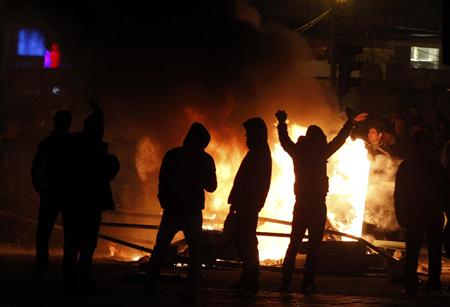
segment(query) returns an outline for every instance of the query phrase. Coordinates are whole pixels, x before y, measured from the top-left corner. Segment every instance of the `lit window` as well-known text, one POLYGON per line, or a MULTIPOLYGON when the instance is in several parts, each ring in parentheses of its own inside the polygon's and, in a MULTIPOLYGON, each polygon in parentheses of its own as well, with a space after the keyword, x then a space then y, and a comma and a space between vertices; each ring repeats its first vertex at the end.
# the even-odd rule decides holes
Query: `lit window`
POLYGON ((417 47, 411 47, 411 54, 410 59, 411 61, 422 62, 439 62, 439 48, 435 48, 417 47))
POLYGON ((45 50, 45 46, 44 42, 45 42, 42 32, 36 29, 24 29, 19 29, 18 35, 17 54, 20 56, 44 56, 45 50))

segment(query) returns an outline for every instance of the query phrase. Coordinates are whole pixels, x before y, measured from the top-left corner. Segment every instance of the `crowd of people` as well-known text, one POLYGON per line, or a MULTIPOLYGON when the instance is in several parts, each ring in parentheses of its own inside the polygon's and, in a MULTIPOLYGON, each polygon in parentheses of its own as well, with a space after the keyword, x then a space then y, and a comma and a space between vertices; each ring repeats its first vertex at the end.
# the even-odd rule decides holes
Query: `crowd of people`
MULTIPOLYGON (((355 126, 368 122, 367 148, 370 155, 386 155, 403 160, 397 173, 394 197, 398 222, 407 231, 406 244, 405 292, 414 296, 418 289, 417 269, 419 253, 423 235, 427 233, 430 274, 427 291, 443 291, 440 280, 442 244, 449 241, 448 229, 443 233, 445 212, 449 218, 449 153, 448 132, 443 124, 438 138, 431 128, 418 119, 410 121, 401 116, 395 116, 390 123, 383 125, 367 121, 368 113, 353 114, 349 109, 347 115, 348 119, 335 138, 328 142, 324 131, 316 125, 309 126, 305 135, 293 142, 288 135, 286 111, 279 111, 274 115, 278 121, 278 135, 282 148, 292 157, 295 176, 294 192, 296 197, 293 214, 290 242, 283 261, 280 291, 289 291, 295 265, 295 258, 307 230, 309 235, 309 242, 301 289, 305 294, 317 290, 314 281, 319 260, 319 251, 324 231, 327 210, 325 200, 328 190, 327 161, 344 143, 347 137, 355 133, 355 126), (441 158, 436 153, 439 147, 443 148, 441 158)), ((71 117, 68 111, 59 111, 54 117, 54 131, 39 144, 33 163, 32 175, 34 187, 41 197, 36 250, 36 273, 42 276, 48 272, 48 240, 57 215, 62 213, 64 232, 63 280, 68 289, 90 290, 94 285, 91 278, 92 258, 96 245, 102 211, 115 209, 110 184, 119 170, 119 160, 108 152, 107 145, 103 140, 103 114, 98 106, 93 104, 94 112, 85 119, 83 132, 69 133, 71 117)), ((158 197, 163 213, 149 265, 147 292, 152 297, 157 290, 161 268, 173 237, 179 231, 183 231, 189 248, 188 287, 185 298, 192 301, 197 299, 200 287, 202 260, 202 213, 205 203, 205 192, 213 193, 218 188, 214 158, 205 151, 212 137, 202 123, 193 123, 187 133, 182 145, 168 151, 163 158, 159 174, 158 197)), ((254 116, 243 123, 248 151, 241 163, 228 199, 230 210, 225 224, 231 225, 233 242, 243 266, 240 278, 230 288, 256 292, 259 287, 259 257, 256 231, 259 211, 263 208, 270 187, 272 163, 266 125, 263 119, 254 116)))

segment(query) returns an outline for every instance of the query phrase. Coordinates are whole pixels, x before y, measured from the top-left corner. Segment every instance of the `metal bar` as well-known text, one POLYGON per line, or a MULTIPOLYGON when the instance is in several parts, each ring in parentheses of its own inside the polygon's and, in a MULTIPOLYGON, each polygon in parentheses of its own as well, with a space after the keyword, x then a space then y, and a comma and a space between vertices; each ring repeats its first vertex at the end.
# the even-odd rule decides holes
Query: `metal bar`
POLYGON ((99 238, 118 244, 131 248, 145 252, 150 253, 152 253, 153 250, 149 248, 148 248, 132 243, 113 237, 100 233, 98 235, 99 238))
POLYGON ((111 227, 128 228, 147 229, 156 230, 160 227, 155 225, 139 224, 123 223, 109 222, 102 222, 101 224, 102 226, 111 227))

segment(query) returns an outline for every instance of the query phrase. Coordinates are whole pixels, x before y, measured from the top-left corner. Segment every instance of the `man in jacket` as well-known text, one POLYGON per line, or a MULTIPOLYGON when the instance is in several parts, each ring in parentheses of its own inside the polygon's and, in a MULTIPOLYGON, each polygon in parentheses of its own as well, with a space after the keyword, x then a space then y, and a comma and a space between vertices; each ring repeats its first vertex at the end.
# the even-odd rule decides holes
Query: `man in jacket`
POLYGON ((202 215, 205 200, 204 191, 213 192, 217 187, 217 183, 214 159, 204 151, 211 139, 210 135, 206 128, 200 123, 193 123, 190 128, 183 142, 183 146, 174 148, 168 151, 163 158, 159 176, 158 197, 163 210, 163 214, 149 266, 149 274, 148 295, 152 296, 155 292, 159 278, 164 256, 175 234, 179 231, 183 231, 189 250, 188 290, 186 294, 189 299, 196 300, 198 293, 201 274, 202 215))
POLYGON ((31 171, 33 187, 40 196, 40 203, 36 235, 36 247, 35 274, 38 279, 45 279, 49 268, 49 262, 48 245, 50 236, 57 217, 62 207, 68 202, 69 170, 71 151, 70 153, 71 136, 69 132, 71 124, 72 117, 70 112, 63 110, 57 112, 54 116, 54 130, 44 139, 39 143, 36 153, 34 157, 31 171))
POLYGON ((417 267, 422 238, 426 233, 428 244, 429 277, 427 285, 427 291, 441 292, 441 283, 440 278, 441 270, 442 230, 444 221, 443 214, 448 195, 448 185, 444 167, 435 156, 432 151, 434 141, 432 133, 427 131, 416 132, 413 138, 413 155, 401 163, 397 172, 394 195, 394 204, 399 225, 406 228, 406 285, 405 292, 409 295, 414 296, 418 289, 417 267))
POLYGON ((119 171, 120 165, 119 160, 113 155, 107 153, 107 143, 103 142, 104 126, 103 112, 96 104, 90 104, 95 111, 84 120, 83 132, 74 135, 72 165, 70 193, 70 203, 62 209, 64 233, 63 277, 67 287, 72 290, 76 287, 83 292, 95 292, 95 285, 91 278, 93 256, 97 245, 97 238, 100 227, 102 210, 114 210, 114 203, 110 183, 119 171))
POLYGON ((236 249, 243 264, 243 268, 240 279, 241 280, 230 286, 233 288, 241 288, 251 291, 257 291, 258 287, 259 267, 259 260, 258 243, 256 232, 258 218, 258 214, 263 207, 270 187, 272 163, 270 149, 267 143, 267 128, 265 123, 260 117, 250 119, 243 123, 247 136, 246 144, 249 150, 243 160, 240 166, 234 181, 233 187, 229 196, 228 203, 230 203, 230 214, 233 220, 233 239, 236 249))
POLYGON ((290 243, 285 256, 282 269, 282 291, 288 291, 295 265, 295 259, 306 230, 308 230, 308 249, 303 279, 301 287, 301 292, 310 292, 315 290, 314 278, 319 259, 319 250, 324 231, 327 210, 325 200, 328 190, 328 179, 326 170, 327 160, 333 154, 342 146, 349 135, 355 123, 366 119, 368 113, 361 113, 354 118, 350 118, 332 141, 328 143, 325 135, 320 127, 313 125, 309 126, 305 137, 301 136, 295 144, 289 137, 286 123, 287 115, 284 111, 278 111, 276 115, 278 122, 278 133, 281 145, 286 152, 290 155, 294 162, 295 181, 294 192, 296 196, 296 201, 294 208, 290 243))

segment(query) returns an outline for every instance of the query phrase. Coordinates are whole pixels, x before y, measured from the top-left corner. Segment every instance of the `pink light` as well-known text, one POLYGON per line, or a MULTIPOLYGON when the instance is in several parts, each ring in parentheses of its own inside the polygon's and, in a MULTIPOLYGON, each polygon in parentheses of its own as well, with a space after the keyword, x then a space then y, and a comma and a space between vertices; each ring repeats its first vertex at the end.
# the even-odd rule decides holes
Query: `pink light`
POLYGON ((54 69, 58 67, 60 63, 61 55, 59 50, 59 46, 55 43, 52 43, 51 47, 51 51, 47 50, 45 51, 44 60, 44 68, 47 68, 54 69))

